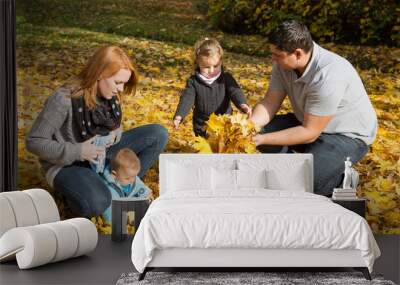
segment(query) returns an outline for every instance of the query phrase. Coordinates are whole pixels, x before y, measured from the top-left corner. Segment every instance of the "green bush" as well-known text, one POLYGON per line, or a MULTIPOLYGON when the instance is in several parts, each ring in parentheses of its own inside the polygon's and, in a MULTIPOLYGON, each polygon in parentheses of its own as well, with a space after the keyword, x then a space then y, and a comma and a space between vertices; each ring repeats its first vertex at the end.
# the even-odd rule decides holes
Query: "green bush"
POLYGON ((213 25, 228 32, 241 33, 253 33, 267 35, 277 25, 285 20, 295 19, 301 21, 307 25, 314 39, 321 42, 330 41, 344 43, 378 44, 382 43, 396 46, 400 46, 400 8, 396 0, 323 0, 319 1, 313 0, 240 0, 209 0, 209 8, 208 15, 213 25))

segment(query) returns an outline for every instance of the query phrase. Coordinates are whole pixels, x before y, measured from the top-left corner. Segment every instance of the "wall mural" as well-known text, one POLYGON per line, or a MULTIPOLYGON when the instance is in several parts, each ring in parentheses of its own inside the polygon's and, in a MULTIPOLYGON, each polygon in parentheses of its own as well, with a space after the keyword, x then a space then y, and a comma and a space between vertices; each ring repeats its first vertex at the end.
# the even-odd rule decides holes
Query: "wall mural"
MULTIPOLYGON (((264 96, 271 73, 271 59, 267 56, 268 50, 261 36, 234 35, 208 29, 206 15, 201 6, 186 4, 169 5, 161 8, 151 1, 136 6, 127 13, 128 4, 125 0, 118 3, 110 0, 97 7, 81 1, 60 1, 63 5, 50 4, 47 0, 28 8, 23 1, 17 8, 17 63, 18 107, 18 189, 43 188, 53 192, 46 182, 36 157, 25 150, 25 138, 47 98, 70 77, 77 74, 93 51, 101 46, 110 44, 122 47, 135 62, 140 74, 139 89, 134 97, 123 98, 123 128, 127 129, 149 123, 160 123, 168 129, 170 135, 166 152, 186 153, 202 151, 225 152, 256 152, 250 138, 251 129, 235 109, 234 117, 216 122, 224 128, 229 124, 236 124, 237 129, 246 133, 238 140, 231 140, 236 133, 224 132, 224 137, 217 137, 211 150, 205 141, 194 138, 190 114, 177 131, 171 121, 179 99, 180 92, 184 87, 188 76, 193 71, 192 45, 199 36, 210 35, 218 38, 227 52, 224 58, 224 65, 238 81, 248 99, 249 105, 253 106, 264 96), (158 20, 153 21, 156 13, 158 20)), ((374 233, 400 234, 400 146, 399 142, 400 128, 400 95, 399 66, 400 48, 382 46, 373 47, 320 43, 325 47, 347 58, 357 68, 378 116, 379 126, 378 135, 367 156, 354 166, 360 172, 360 181, 357 191, 358 196, 367 198, 367 219, 374 233)), ((158 166, 153 166, 143 179, 158 197, 158 166)), ((62 217, 67 217, 71 214, 64 200, 56 196, 57 201, 62 217)), ((109 226, 98 217, 93 217, 101 232, 109 232, 109 226)), ((290 111, 290 104, 286 100, 281 114, 290 111)))

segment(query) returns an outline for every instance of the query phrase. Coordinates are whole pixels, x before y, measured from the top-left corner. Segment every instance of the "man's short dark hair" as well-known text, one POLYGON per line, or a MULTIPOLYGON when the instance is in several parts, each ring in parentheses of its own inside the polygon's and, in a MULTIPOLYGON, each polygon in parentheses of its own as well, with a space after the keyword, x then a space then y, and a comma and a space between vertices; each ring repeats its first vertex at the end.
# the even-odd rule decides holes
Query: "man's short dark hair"
POLYGON ((275 28, 272 32, 269 37, 269 43, 275 45, 278 49, 289 53, 293 53, 297 49, 299 48, 303 50, 307 53, 312 49, 313 43, 311 35, 307 28, 303 23, 292 20, 290 21, 286 21, 281 24, 275 28))

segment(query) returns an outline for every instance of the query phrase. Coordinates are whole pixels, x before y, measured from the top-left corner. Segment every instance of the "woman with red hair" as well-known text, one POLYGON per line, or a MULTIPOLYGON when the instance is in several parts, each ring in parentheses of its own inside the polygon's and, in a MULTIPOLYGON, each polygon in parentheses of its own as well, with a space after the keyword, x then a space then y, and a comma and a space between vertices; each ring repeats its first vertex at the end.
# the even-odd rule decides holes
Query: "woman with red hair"
POLYGON ((42 167, 46 173, 46 179, 51 186, 65 197, 72 211, 76 214, 87 217, 100 215, 111 204, 111 195, 99 174, 91 169, 90 163, 97 163, 97 158, 103 156, 110 158, 119 150, 127 147, 136 153, 140 160, 142 166, 138 177, 143 177, 145 173, 152 165, 166 145, 168 137, 167 131, 163 126, 156 124, 145 125, 122 132, 121 125, 122 114, 121 107, 121 97, 134 95, 138 82, 138 72, 126 54, 121 48, 114 46, 107 46, 96 51, 79 75, 72 78, 49 97, 43 109, 36 119, 26 140, 27 149, 39 157, 42 167), (105 146, 99 146, 94 143, 98 137, 110 137, 109 143, 105 146))

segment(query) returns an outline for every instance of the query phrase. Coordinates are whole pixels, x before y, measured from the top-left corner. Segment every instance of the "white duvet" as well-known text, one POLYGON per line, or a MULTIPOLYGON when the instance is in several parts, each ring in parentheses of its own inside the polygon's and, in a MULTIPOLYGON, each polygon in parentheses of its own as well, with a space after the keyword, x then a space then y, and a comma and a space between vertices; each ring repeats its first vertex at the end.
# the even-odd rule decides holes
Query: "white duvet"
POLYGON ((380 252, 372 233, 365 219, 354 213, 332 202, 326 197, 304 192, 283 191, 260 189, 240 189, 242 191, 210 193, 194 191, 190 191, 167 193, 153 202, 142 221, 134 238, 132 246, 132 261, 136 269, 141 273, 152 258, 155 249, 176 248, 271 248, 278 249, 282 248, 299 249, 359 249, 367 267, 371 271, 375 259, 380 256, 380 252))

